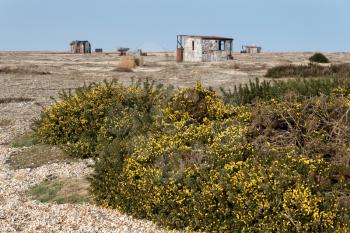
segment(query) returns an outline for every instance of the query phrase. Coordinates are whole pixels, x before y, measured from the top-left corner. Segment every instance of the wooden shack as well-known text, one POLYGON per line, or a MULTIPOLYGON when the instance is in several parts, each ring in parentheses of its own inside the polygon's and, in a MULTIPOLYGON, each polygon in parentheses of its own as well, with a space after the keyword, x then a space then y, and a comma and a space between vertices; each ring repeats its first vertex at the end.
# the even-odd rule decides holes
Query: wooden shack
POLYGON ((262 49, 262 47, 254 45, 246 45, 242 46, 241 54, 242 53, 248 53, 252 54, 257 53, 261 53, 262 49))
POLYGON ((204 36, 182 35, 178 35, 177 40, 176 61, 201 62, 224 61, 232 58, 232 54, 233 38, 214 36, 204 36))
POLYGON ((89 41, 85 41, 75 40, 70 43, 71 53, 87 53, 91 53, 91 43, 90 45, 89 41))

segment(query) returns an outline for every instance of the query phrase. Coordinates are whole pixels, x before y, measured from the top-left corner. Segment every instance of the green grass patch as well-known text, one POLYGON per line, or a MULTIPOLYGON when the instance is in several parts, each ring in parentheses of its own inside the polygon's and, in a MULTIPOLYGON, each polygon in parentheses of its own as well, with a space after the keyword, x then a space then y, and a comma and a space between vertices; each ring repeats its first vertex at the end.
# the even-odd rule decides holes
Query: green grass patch
POLYGON ((0 122, 0 127, 4 127, 8 126, 12 124, 12 121, 8 119, 1 119, 0 122))
POLYGON ((86 178, 55 178, 57 179, 47 180, 43 181, 43 182, 32 187, 26 193, 34 199, 44 203, 55 203, 59 204, 72 203, 74 204, 91 202, 91 197, 89 193, 89 184, 86 178))
POLYGON ((34 132, 27 132, 27 133, 19 135, 12 141, 11 146, 18 148, 23 147, 28 147, 39 144, 39 139, 34 132))

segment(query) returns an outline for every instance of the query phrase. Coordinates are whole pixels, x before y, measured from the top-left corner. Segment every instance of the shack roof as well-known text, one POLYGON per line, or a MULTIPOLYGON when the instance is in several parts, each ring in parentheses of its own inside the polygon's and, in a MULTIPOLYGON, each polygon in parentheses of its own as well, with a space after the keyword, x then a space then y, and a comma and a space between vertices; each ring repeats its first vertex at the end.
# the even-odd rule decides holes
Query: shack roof
POLYGON ((246 48, 261 48, 261 46, 251 45, 244 45, 241 47, 246 48))
POLYGON ((210 36, 196 35, 178 35, 181 36, 193 38, 199 39, 212 40, 231 40, 231 41, 235 39, 227 37, 216 36, 208 35, 210 36))

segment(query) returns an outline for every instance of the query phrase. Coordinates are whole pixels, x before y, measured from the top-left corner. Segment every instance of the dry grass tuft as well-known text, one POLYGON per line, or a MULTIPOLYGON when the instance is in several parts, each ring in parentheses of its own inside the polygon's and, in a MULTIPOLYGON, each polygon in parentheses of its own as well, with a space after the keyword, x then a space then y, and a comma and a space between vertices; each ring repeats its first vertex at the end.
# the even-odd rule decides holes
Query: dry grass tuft
POLYGON ((9 98, 0 98, 0 104, 7 103, 14 103, 29 102, 33 101, 35 100, 31 98, 17 97, 13 97, 9 98))
POLYGON ((39 144, 39 139, 34 132, 28 132, 23 134, 22 134, 15 137, 11 144, 11 146, 18 148, 25 147, 30 147, 39 144))
POLYGON ((114 71, 121 72, 132 72, 134 71, 130 68, 126 67, 118 67, 114 69, 114 71))
POLYGON ((144 60, 142 56, 138 57, 135 57, 135 62, 136 66, 143 66, 144 64, 144 60))
POLYGON ((133 70, 132 69, 138 66, 143 66, 143 58, 141 57, 129 56, 125 56, 121 58, 121 60, 118 65, 114 70, 120 72, 133 72, 133 70))
POLYGON ((34 145, 28 148, 12 153, 6 162, 12 169, 35 168, 48 164, 60 162, 71 162, 76 160, 72 158, 67 155, 59 148, 57 146, 43 145, 37 144, 39 145, 34 145))
POLYGON ((0 127, 4 127, 8 126, 12 124, 12 121, 8 119, 1 119, 0 122, 0 127))
POLYGON ((6 66, 0 68, 0 75, 1 73, 6 74, 29 74, 42 75, 46 75, 51 74, 51 72, 38 70, 38 67, 36 66, 32 66, 24 67, 18 66, 14 67, 6 66))

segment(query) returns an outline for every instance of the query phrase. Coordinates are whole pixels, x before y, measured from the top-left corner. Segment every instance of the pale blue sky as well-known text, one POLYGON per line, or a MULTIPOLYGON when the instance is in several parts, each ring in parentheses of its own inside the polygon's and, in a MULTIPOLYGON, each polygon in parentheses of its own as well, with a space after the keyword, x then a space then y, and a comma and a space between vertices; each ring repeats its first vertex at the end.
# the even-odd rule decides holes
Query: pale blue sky
POLYGON ((145 50, 174 50, 176 46, 176 34, 217 35, 234 37, 234 50, 239 51, 242 44, 257 44, 262 46, 264 50, 273 51, 350 51, 350 0, 223 0, 219 1, 197 0, 70 0, 0 0, 0 50, 39 50, 64 51, 69 49, 69 42, 76 39, 89 40, 92 44, 93 48, 100 47, 106 50, 114 50, 121 46, 133 48, 141 48, 145 50))

